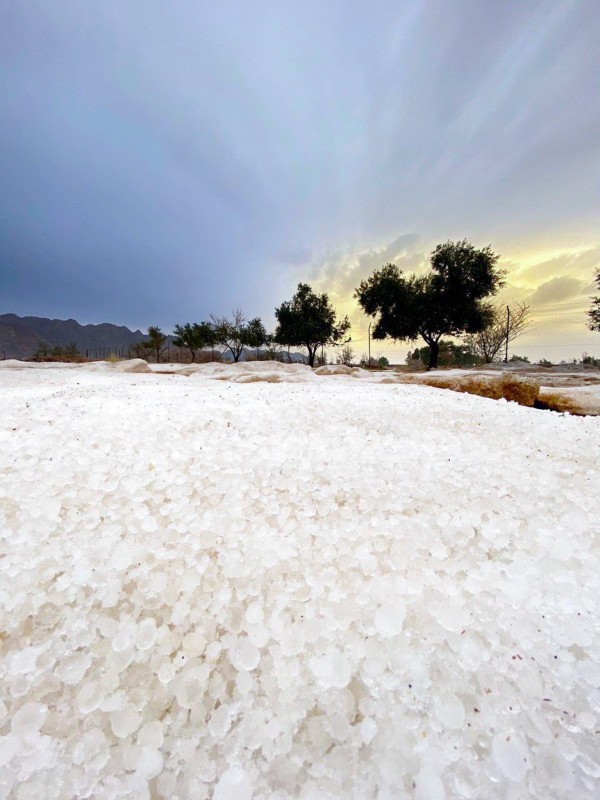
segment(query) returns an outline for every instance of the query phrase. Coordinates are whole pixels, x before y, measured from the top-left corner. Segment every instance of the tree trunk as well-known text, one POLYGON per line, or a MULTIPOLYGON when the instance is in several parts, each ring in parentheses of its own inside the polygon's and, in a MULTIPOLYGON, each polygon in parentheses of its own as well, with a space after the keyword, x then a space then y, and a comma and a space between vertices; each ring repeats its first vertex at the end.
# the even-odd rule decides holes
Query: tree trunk
POLYGON ((430 353, 429 363, 427 369, 429 370, 437 368, 438 359, 439 355, 439 345, 438 341, 432 342, 429 343, 430 353))
POLYGON ((156 348, 156 363, 159 363, 160 361, 160 353, 159 348, 156 348))
POLYGON ((314 363, 316 352, 316 347, 313 351, 310 347, 308 347, 309 361, 309 365, 312 369, 314 367, 314 363))

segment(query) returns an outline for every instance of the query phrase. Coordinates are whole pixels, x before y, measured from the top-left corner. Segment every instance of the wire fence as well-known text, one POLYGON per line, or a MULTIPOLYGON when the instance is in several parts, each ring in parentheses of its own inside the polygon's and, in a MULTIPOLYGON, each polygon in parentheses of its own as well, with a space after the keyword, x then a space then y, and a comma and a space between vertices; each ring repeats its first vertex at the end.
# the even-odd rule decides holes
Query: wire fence
MULTIPOLYGON (((589 330, 587 313, 589 306, 580 302, 539 305, 531 308, 531 324, 525 332, 509 344, 508 357, 525 357, 530 363, 549 362, 554 364, 580 362, 587 356, 600 360, 600 332, 589 330)), ((391 365, 404 365, 408 352, 423 346, 423 341, 395 343, 391 340, 375 340, 372 336, 372 324, 367 317, 361 317, 352 321, 350 346, 353 351, 355 361, 385 357, 391 365)), ((136 353, 134 346, 115 345, 91 348, 78 347, 80 354, 89 360, 100 360, 108 358, 133 358, 136 353)), ((168 343, 161 360, 169 362, 188 361, 190 356, 187 352, 168 343)), ((331 349, 324 351, 328 361, 335 361, 338 350, 331 349)), ((7 358, 7 352, 0 352, 0 358, 7 358)), ((213 358, 219 355, 214 353, 213 358)))
MULTIPOLYGON (((580 303, 560 303, 540 305, 531 308, 531 324, 525 332, 509 344, 507 357, 524 357, 532 363, 549 362, 553 364, 579 362, 587 356, 600 360, 600 332, 589 330, 587 312, 590 306, 580 303)), ((351 332, 352 339, 350 343, 355 355, 355 359, 368 358, 370 349, 371 357, 377 359, 384 356, 392 364, 400 365, 405 363, 408 352, 424 345, 422 341, 395 344, 392 340, 374 340, 369 330, 369 320, 365 318, 353 322, 351 332)), ((330 352, 331 359, 335 357, 334 353, 330 352)))

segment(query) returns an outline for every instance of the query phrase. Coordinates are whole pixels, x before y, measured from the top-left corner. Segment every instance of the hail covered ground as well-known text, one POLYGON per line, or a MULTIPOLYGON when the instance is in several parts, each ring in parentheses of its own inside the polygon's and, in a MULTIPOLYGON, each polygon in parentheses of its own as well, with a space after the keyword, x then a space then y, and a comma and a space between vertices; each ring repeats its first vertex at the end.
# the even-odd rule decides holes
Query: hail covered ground
POLYGON ((0 680, 0 796, 19 798, 279 800, 337 798, 392 800, 597 798, 600 781, 600 419, 575 417, 425 386, 392 384, 346 375, 318 376, 305 367, 205 368, 190 374, 152 374, 144 366, 93 366, 28 369, 9 364, 0 371, 0 680))

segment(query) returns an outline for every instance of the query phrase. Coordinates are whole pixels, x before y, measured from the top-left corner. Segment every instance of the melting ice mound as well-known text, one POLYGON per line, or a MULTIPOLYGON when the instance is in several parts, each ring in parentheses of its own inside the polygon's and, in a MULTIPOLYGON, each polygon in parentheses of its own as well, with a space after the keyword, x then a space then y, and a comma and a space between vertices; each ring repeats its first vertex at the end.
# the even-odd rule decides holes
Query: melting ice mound
POLYGON ((311 377, 303 384, 267 385, 58 369, 4 371, 0 377, 0 649, 0 796, 14 798, 281 800, 288 798, 378 798, 382 800, 498 799, 597 800, 600 777, 598 718, 600 711, 599 591, 600 427, 596 418, 577 419, 415 385, 379 385, 355 379, 311 377))
POLYGON ((498 365, 490 365, 484 369, 455 369, 413 374, 390 371, 369 371, 356 366, 326 365, 314 370, 304 364, 287 364, 274 361, 256 362, 189 364, 149 364, 140 358, 125 361, 72 364, 20 362, 14 360, 0 361, 0 370, 34 369, 45 370, 77 369, 82 372, 117 373, 146 373, 192 377, 198 380, 215 380, 239 383, 305 383, 314 381, 318 377, 348 378, 382 384, 415 383, 476 395, 492 399, 503 399, 527 406, 532 406, 579 415, 600 415, 600 375, 596 373, 537 374, 534 369, 534 375, 518 374, 514 369, 498 372, 498 365))

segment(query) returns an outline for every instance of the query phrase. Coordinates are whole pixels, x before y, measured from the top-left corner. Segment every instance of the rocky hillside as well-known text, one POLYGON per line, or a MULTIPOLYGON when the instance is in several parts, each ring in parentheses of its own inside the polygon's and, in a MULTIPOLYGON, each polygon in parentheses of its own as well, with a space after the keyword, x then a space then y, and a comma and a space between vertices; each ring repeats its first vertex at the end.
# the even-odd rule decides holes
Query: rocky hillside
POLYGON ((146 337, 140 330, 133 331, 126 327, 105 323, 94 325, 83 325, 72 319, 64 320, 35 317, 20 317, 14 314, 2 314, 0 318, 0 358, 15 358, 22 359, 31 356, 41 342, 51 346, 67 346, 74 342, 82 353, 88 352, 91 357, 101 357, 104 351, 127 348, 146 337))

